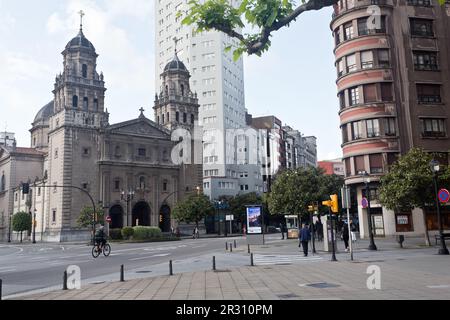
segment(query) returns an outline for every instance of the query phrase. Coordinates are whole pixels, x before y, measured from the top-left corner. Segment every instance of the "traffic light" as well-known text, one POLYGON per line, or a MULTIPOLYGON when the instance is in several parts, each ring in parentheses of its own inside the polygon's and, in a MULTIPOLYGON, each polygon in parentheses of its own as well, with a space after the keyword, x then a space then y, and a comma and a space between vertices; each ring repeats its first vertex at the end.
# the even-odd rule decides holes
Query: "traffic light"
POLYGON ((163 215, 160 215, 160 223, 164 222, 163 221, 163 215))
POLYGON ((330 196, 331 200, 331 209, 333 213, 339 213, 339 210, 338 195, 336 194, 330 196))
POLYGON ((22 193, 25 194, 29 194, 30 188, 29 184, 27 183, 22 183, 22 193))

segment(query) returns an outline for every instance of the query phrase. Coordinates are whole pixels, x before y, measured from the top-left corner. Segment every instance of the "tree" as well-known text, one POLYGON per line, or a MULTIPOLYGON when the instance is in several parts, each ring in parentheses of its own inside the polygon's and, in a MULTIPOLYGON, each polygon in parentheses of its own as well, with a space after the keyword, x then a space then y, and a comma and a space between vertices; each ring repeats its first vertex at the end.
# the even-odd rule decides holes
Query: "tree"
POLYGON ((94 211, 92 207, 85 206, 81 211, 79 216, 77 220, 77 223, 78 227, 83 228, 87 228, 93 226, 93 222, 98 223, 103 225, 104 224, 105 214, 103 209, 100 209, 96 208, 96 216, 94 220, 94 211))
MULTIPOLYGON (((423 210, 423 217, 425 228, 425 239, 426 245, 430 245, 430 242, 426 220, 425 207, 436 204, 435 193, 433 185, 433 174, 430 167, 430 163, 435 155, 427 153, 422 149, 418 148, 413 148, 392 165, 389 171, 381 180, 381 185, 379 189, 380 201, 383 206, 390 210, 396 211, 401 210, 411 210, 415 208, 419 208, 423 210)), ((445 168, 439 179, 441 185, 449 186, 449 169, 445 168)))
POLYGON ((173 216, 176 220, 180 222, 182 221, 188 223, 194 222, 198 228, 199 221, 205 218, 209 215, 214 213, 214 208, 206 195, 191 195, 183 201, 177 204, 173 211, 173 216))
MULTIPOLYGON (((317 10, 337 4, 339 0, 304 0, 300 1, 290 0, 243 0, 240 6, 235 8, 228 0, 207 0, 203 3, 197 0, 189 1, 190 9, 183 20, 183 24, 191 25, 195 25, 199 32, 213 30, 221 31, 230 36, 239 40, 239 44, 233 53, 236 60, 246 51, 250 56, 254 54, 261 56, 264 52, 268 50, 271 44, 270 38, 273 33, 285 27, 289 27, 291 23, 295 21, 302 14, 309 11, 317 10), (248 26, 252 30, 257 30, 252 34, 244 34, 239 31, 248 26)), ((443 5, 446 0, 438 0, 443 5)), ((184 13, 180 12, 180 16, 184 13)))
POLYGON ((343 183, 343 179, 336 176, 329 176, 325 175, 323 169, 312 168, 301 168, 293 170, 287 170, 278 175, 273 184, 271 192, 268 197, 269 209, 272 214, 298 214, 307 219, 309 215, 307 208, 313 202, 325 200, 329 199, 329 195, 333 194, 338 192, 343 183))
POLYGON ((18 212, 13 216, 12 223, 13 231, 20 232, 20 242, 22 242, 22 235, 23 231, 29 231, 31 230, 32 222, 32 218, 30 213, 22 212, 18 212))

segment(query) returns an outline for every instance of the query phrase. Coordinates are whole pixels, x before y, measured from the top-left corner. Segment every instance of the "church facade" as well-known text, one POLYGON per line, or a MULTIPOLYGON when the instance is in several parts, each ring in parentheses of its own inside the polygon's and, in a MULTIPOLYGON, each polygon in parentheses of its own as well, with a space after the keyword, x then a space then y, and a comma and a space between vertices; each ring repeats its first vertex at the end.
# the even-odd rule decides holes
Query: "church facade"
POLYGON ((167 233, 176 223, 172 218, 171 213, 176 203, 191 193, 199 192, 202 185, 202 166, 196 164, 202 158, 201 149, 196 147, 194 128, 198 120, 199 105, 196 95, 191 92, 189 82, 190 74, 176 54, 161 76, 164 81, 160 94, 156 96, 154 111, 156 123, 145 117, 143 107, 138 118, 115 124, 109 124, 109 114, 105 106, 106 87, 103 74, 97 72, 97 54, 94 46, 84 35, 81 27, 79 34, 69 42, 62 53, 64 69, 56 78, 53 93, 55 99, 40 110, 36 116, 31 129, 31 148, 0 147, 0 174, 3 179, 0 192, 1 239, 6 240, 11 234, 9 226, 11 214, 21 211, 29 212, 34 216, 37 241, 63 242, 85 240, 90 237, 89 230, 78 227, 77 220, 83 208, 95 206, 104 210, 106 216, 112 217, 111 228, 121 228, 125 226, 158 226, 167 233), (31 182, 31 192, 25 196, 20 188, 20 182, 31 182), (18 154, 25 160, 17 161, 18 154), (26 159, 34 165, 27 165, 26 159))

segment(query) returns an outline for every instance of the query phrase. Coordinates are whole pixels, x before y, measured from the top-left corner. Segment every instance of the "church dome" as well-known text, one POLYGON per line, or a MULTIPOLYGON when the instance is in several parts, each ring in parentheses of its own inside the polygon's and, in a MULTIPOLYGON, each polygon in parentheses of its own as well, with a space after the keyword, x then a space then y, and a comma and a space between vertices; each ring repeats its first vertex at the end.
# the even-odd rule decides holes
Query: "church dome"
POLYGON ((187 68, 186 67, 183 62, 180 61, 176 53, 172 61, 167 64, 164 70, 165 71, 181 71, 188 72, 187 68))
POLYGON ((66 49, 77 48, 81 47, 84 48, 89 49, 95 52, 95 48, 91 42, 85 37, 81 29, 79 33, 75 38, 74 38, 67 44, 66 49))
POLYGON ((35 117, 33 124, 37 124, 39 122, 48 120, 54 113, 54 102, 52 101, 49 103, 41 108, 35 117))

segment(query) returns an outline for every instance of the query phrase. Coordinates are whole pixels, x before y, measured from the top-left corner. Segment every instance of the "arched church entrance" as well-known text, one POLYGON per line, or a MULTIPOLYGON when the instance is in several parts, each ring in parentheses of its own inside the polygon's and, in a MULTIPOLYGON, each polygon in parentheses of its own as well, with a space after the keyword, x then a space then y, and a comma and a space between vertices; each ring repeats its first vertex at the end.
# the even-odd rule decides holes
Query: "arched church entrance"
POLYGON ((150 226, 150 216, 151 212, 149 204, 147 202, 141 201, 136 204, 133 209, 132 214, 132 226, 150 226))
POLYGON ((171 230, 171 208, 167 205, 163 205, 160 210, 160 220, 159 227, 162 231, 163 232, 170 232, 171 230))
POLYGON ((110 210, 109 213, 110 216, 112 221, 111 222, 110 228, 113 229, 119 229, 123 228, 123 210, 122 206, 118 205, 114 205, 110 210))

